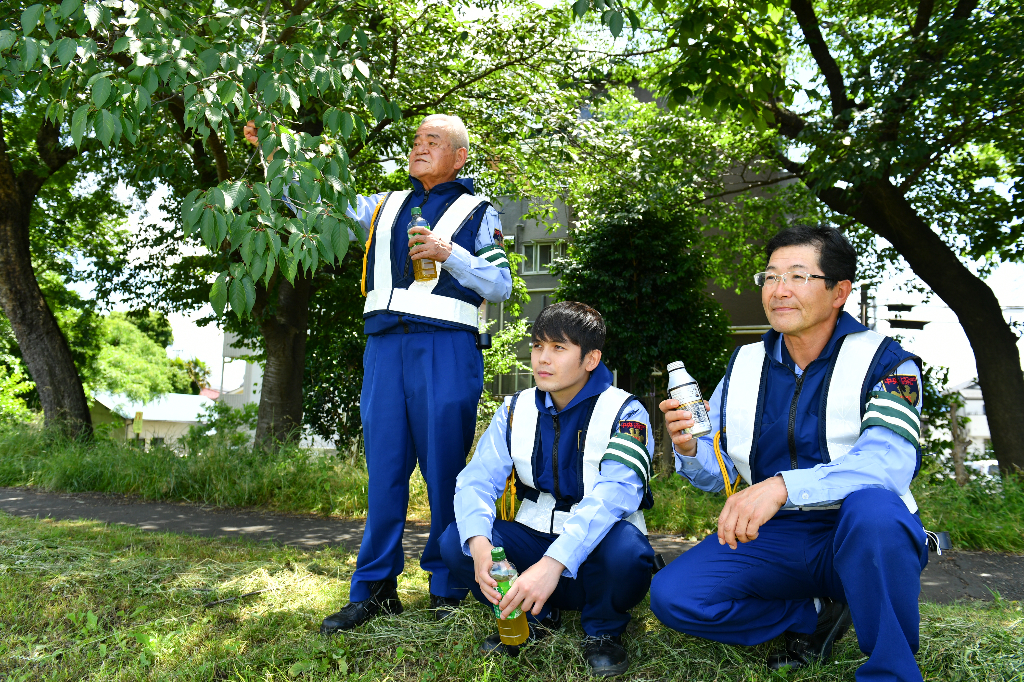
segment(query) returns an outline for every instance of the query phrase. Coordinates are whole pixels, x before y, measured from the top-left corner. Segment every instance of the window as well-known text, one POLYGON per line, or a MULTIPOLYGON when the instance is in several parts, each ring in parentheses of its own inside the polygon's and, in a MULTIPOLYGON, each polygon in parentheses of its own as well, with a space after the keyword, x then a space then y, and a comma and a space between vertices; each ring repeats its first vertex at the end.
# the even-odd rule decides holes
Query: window
POLYGON ((547 272, 553 259, 565 257, 567 249, 567 241, 549 241, 547 242, 528 242, 524 244, 524 254, 526 258, 522 265, 521 274, 535 274, 547 272))

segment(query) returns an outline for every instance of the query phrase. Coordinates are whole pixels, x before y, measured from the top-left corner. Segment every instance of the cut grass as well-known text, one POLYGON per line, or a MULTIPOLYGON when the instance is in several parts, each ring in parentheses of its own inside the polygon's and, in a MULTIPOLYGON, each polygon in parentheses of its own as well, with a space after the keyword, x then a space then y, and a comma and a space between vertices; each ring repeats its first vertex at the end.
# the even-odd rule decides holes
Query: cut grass
MULTIPOLYGON (((147 532, 91 522, 60 522, 14 518, 0 513, 0 678, 7 680, 290 680, 468 680, 589 679, 577 644, 582 634, 577 614, 570 614, 563 629, 513 660, 478 657, 475 646, 494 629, 490 614, 483 607, 468 599, 453 619, 436 624, 427 610, 427 575, 409 567, 398 582, 406 612, 398 617, 376 619, 353 632, 328 640, 316 634, 321 618, 345 603, 355 556, 338 550, 307 551, 237 540, 216 540, 147 532), (265 591, 205 609, 203 604, 256 591, 265 591)), ((926 680, 1024 680, 1024 613, 1019 603, 999 601, 990 604, 922 605, 922 646, 918 658, 926 680)), ((627 680, 683 679, 765 681, 775 679, 761 663, 774 643, 748 648, 721 645, 675 633, 656 621, 645 603, 638 607, 625 638, 632 664, 627 680)), ((838 645, 833 662, 790 675, 790 680, 850 681, 863 659, 851 634, 838 645)))
MULTIPOLYGON (((304 449, 286 448, 274 453, 253 452, 244 448, 212 445, 187 457, 161 447, 145 453, 122 442, 101 439, 88 443, 56 439, 30 426, 0 429, 0 486, 34 486, 48 491, 125 493, 150 500, 190 501, 225 507, 259 507, 280 512, 365 517, 367 502, 367 472, 362 457, 347 459, 316 455, 304 449)), ((930 529, 950 531, 956 549, 1024 552, 1024 483, 1012 478, 1000 484, 974 480, 961 489, 951 481, 926 485, 924 475, 913 484, 924 524, 930 529)), ((655 507, 645 513, 650 532, 679 534, 697 541, 715 530, 725 495, 702 493, 680 477, 661 474, 652 479, 655 507)), ((408 518, 425 522, 430 516, 425 483, 417 470, 412 477, 408 518)))

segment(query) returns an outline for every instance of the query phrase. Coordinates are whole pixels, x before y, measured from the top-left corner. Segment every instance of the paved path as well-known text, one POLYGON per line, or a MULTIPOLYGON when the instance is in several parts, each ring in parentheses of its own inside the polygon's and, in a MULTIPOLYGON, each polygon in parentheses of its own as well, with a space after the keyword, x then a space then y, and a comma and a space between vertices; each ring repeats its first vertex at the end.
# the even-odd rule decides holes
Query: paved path
MULTIPOLYGON (((83 518, 134 526, 144 530, 183 533, 211 537, 243 537, 305 548, 336 546, 352 550, 358 549, 365 523, 361 520, 341 520, 299 515, 273 515, 254 510, 228 510, 192 504, 142 502, 120 495, 48 493, 24 488, 0 488, 0 510, 16 516, 37 518, 74 519, 83 518)), ((1007 600, 1024 600, 1024 556, 980 552, 948 551, 941 558, 931 553, 929 564, 922 576, 922 600, 943 603, 965 598, 991 600, 995 591, 1007 600)), ((652 546, 669 562, 694 545, 676 535, 651 535, 652 546)), ((424 523, 408 523, 403 544, 408 558, 415 560, 423 549, 430 528, 424 523)))

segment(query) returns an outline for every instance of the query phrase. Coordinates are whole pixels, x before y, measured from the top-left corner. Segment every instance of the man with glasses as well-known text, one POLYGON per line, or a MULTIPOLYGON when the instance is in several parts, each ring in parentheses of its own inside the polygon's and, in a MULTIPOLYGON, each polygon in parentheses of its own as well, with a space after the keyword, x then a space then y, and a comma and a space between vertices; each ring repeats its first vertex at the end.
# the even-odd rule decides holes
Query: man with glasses
POLYGON ((760 342, 737 348, 710 402, 711 434, 695 439, 683 431, 695 422, 673 399, 661 403, 676 452, 677 470, 701 490, 718 491, 741 475, 748 487, 730 496, 719 518, 717 531, 656 575, 651 586, 651 609, 663 623, 679 631, 729 644, 756 645, 785 634, 786 647, 768 657, 769 668, 799 668, 829 659, 833 645, 853 624, 867 661, 857 670, 857 679, 922 680, 914 656, 918 647, 920 574, 927 561, 927 542, 909 486, 920 465, 921 361, 890 339, 869 330, 843 310, 855 278, 856 252, 842 234, 831 228, 798 226, 782 231, 767 243, 767 269, 754 276, 771 329, 760 342))
POLYGON ((482 391, 483 365, 478 341, 478 313, 484 301, 500 302, 509 298, 512 283, 498 215, 486 198, 473 194, 473 179, 456 177, 468 159, 468 132, 460 118, 436 114, 425 118, 416 132, 409 155, 410 190, 358 197, 357 207, 348 211, 370 234, 364 259, 364 332, 368 335, 360 406, 369 479, 367 522, 350 588, 350 603, 323 621, 320 632, 327 634, 353 628, 380 614, 403 611, 397 592, 397 577, 405 567, 402 540, 408 504, 410 477, 417 463, 427 485, 432 525, 419 565, 430 574, 430 604, 438 619, 448 615, 469 591, 451 575, 440 554, 438 538, 455 519, 453 505, 456 477, 463 468, 474 437, 477 404, 482 391), (412 260, 427 259, 437 262, 437 277, 429 281, 414 281, 412 260), (417 227, 407 231, 414 206, 433 229, 417 227))

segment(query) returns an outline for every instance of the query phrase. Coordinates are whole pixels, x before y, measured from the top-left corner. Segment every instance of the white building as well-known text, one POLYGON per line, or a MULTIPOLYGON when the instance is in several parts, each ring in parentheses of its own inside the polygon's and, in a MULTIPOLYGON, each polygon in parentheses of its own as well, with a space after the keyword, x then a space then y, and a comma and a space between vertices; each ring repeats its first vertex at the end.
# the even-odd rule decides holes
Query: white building
POLYGON ((137 442, 146 447, 171 444, 187 434, 189 427, 197 424, 208 406, 214 404, 211 399, 202 395, 180 394, 166 394, 148 402, 136 402, 124 396, 107 393, 98 393, 93 396, 93 406, 89 409, 95 426, 112 425, 114 437, 137 442), (139 432, 134 428, 138 421, 139 432))

